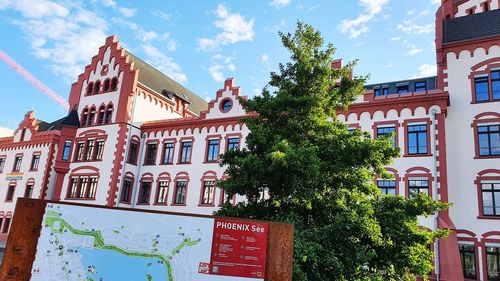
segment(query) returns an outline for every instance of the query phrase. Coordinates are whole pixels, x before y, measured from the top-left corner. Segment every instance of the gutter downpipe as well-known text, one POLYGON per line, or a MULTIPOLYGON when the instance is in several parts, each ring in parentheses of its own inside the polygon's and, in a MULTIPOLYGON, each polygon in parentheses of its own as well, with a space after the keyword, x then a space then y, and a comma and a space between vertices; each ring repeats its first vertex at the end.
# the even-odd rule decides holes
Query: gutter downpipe
MULTIPOLYGON (((436 130, 436 118, 437 110, 432 108, 431 113, 431 134, 432 138, 431 140, 431 144, 433 155, 433 168, 432 172, 434 179, 432 189, 433 187, 432 198, 434 200, 440 200, 440 196, 438 196, 437 177, 437 172, 438 167, 437 162, 437 155, 436 130)), ((434 244, 434 257, 435 255, 434 261, 435 267, 436 281, 440 281, 440 271, 439 248, 439 244, 437 240, 434 244)), ((436 210, 434 221, 434 231, 437 231, 438 229, 439 212, 436 210)))
MULTIPOLYGON (((135 109, 137 98, 138 93, 136 92, 133 97, 133 102, 131 112, 131 118, 129 123, 128 124, 128 133, 124 157, 121 174, 121 177, 124 178, 124 174, 128 156, 130 140, 132 135, 132 132, 131 132, 133 121, 135 109)), ((123 185, 123 181, 121 180, 117 190, 117 198, 116 207, 119 207, 120 202, 121 188, 123 185)))
POLYGON ((140 160, 143 159, 144 150, 146 146, 145 143, 146 135, 145 133, 141 135, 140 151, 139 149, 138 164, 137 175, 134 180, 134 184, 132 196, 131 208, 135 208, 136 206, 136 202, 139 191, 139 184, 140 178, 139 178, 143 164, 143 161, 140 160))

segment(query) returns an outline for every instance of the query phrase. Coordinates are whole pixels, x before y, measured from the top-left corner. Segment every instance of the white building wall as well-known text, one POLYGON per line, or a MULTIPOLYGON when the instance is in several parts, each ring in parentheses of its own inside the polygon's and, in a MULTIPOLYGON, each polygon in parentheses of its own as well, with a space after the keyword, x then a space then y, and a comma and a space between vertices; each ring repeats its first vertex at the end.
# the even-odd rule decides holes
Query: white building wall
POLYGON ((160 102, 158 97, 153 98, 152 95, 139 91, 140 92, 135 94, 135 101, 133 101, 133 114, 132 119, 135 125, 140 126, 143 122, 155 120, 160 120, 177 118, 181 118, 182 115, 174 111, 173 105, 167 105, 167 101, 160 102))
POLYGON ((475 49, 473 55, 467 50, 460 52, 458 59, 454 53, 447 53, 447 68, 445 72, 449 77, 444 81, 449 83, 445 90, 450 92, 450 105, 446 122, 446 135, 449 197, 454 206, 450 210, 450 215, 457 228, 471 231, 479 235, 489 231, 500 229, 500 221, 492 219, 478 219, 479 212, 477 186, 475 182, 478 172, 488 169, 500 169, 500 158, 480 159, 475 159, 475 148, 474 133, 471 125, 476 115, 485 112, 500 112, 500 106, 498 102, 491 102, 476 104, 472 104, 472 92, 470 76, 472 66, 489 59, 498 58, 500 63, 500 46, 493 46, 487 52, 482 48, 475 49))
POLYGON ((497 0, 491 0, 493 1, 485 0, 469 0, 459 5, 458 8, 457 12, 454 17, 459 17, 466 16, 467 14, 467 10, 472 9, 470 8, 475 8, 474 14, 475 13, 479 13, 484 12, 482 5, 482 3, 487 2, 488 2, 489 6, 489 10, 494 10, 499 8, 499 1, 497 0))

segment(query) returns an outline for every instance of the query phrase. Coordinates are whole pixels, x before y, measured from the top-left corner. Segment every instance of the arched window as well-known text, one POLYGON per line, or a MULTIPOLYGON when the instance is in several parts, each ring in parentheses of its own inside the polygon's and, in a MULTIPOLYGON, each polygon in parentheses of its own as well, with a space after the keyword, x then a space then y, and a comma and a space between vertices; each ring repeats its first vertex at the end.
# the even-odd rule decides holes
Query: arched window
POLYGON ((117 77, 113 77, 115 78, 112 78, 111 83, 111 90, 114 91, 117 89, 118 80, 117 77))
POLYGON ((90 110, 90 112, 87 124, 90 125, 92 125, 93 124, 95 119, 96 109, 97 108, 93 107, 90 110))
POLYGON ((98 124, 102 124, 104 122, 105 112, 105 106, 103 105, 99 108, 98 119, 98 124))
POLYGON ((94 83, 92 82, 90 82, 87 87, 86 94, 87 95, 91 95, 94 87, 94 83))
POLYGON ((83 111, 80 123, 82 125, 80 126, 85 126, 87 124, 88 114, 88 110, 86 107, 83 111))
POLYGON ((110 80, 108 79, 106 79, 103 84, 103 92, 108 92, 110 88, 110 80))
POLYGON ((110 104, 107 109, 105 119, 105 123, 110 123, 111 121, 113 110, 113 106, 114 105, 110 104))
POLYGON ((94 94, 98 94, 100 91, 101 85, 100 81, 96 81, 94 87, 94 94))

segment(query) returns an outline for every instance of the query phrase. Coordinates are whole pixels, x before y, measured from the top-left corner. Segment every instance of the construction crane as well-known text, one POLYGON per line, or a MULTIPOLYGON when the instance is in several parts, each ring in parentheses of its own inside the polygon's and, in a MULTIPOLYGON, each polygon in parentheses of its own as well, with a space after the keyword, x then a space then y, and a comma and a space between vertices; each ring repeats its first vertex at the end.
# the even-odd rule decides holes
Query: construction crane
POLYGON ((45 94, 64 108, 65 110, 69 110, 69 105, 67 101, 62 97, 56 93, 46 86, 15 61, 0 49, 0 59, 3 61, 13 69, 24 78, 30 82, 45 94))

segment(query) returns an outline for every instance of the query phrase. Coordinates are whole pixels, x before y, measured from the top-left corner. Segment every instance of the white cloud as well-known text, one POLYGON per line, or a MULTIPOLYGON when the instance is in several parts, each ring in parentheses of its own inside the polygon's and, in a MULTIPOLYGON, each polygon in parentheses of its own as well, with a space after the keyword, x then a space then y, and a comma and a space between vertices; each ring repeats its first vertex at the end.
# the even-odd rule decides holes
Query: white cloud
POLYGON ((215 65, 210 66, 208 70, 215 82, 223 82, 224 80, 224 76, 222 72, 222 71, 224 68, 224 66, 219 64, 215 64, 215 65))
POLYGON ((431 0, 431 4, 437 5, 441 4, 441 0, 431 0))
POLYGON ((435 76, 437 72, 437 66, 434 64, 423 64, 418 67, 419 73, 415 74, 412 78, 418 78, 430 76, 435 76))
POLYGON ((267 63, 269 58, 268 55, 264 54, 261 56, 261 60, 266 63, 267 63))
POLYGON ((277 33, 279 31, 284 29, 288 26, 285 20, 283 18, 278 25, 273 26, 269 27, 266 27, 262 30, 265 32, 270 32, 277 33))
POLYGON ((182 84, 188 81, 187 76, 182 70, 179 64, 178 64, 170 57, 164 54, 159 50, 155 47, 149 43, 147 43, 142 45, 143 50, 150 59, 145 60, 150 64, 176 81, 182 84))
POLYGON ((8 128, 2 127, 0 125, 0 137, 9 137, 13 135, 13 130, 12 130, 8 128))
POLYGON ((212 39, 204 38, 198 39, 198 43, 200 50, 209 51, 217 50, 221 46, 229 44, 232 44, 243 41, 252 41, 254 36, 253 28, 255 20, 254 18, 247 20, 239 14, 235 13, 230 13, 230 10, 220 3, 215 13, 215 14, 218 19, 213 23, 216 27, 222 30, 216 37, 212 39))
POLYGON ((268 4, 271 6, 273 6, 277 8, 278 9, 282 8, 290 4, 291 2, 291 0, 273 0, 268 4))
POLYGON ((375 16, 381 12, 385 5, 389 4, 389 0, 358 0, 358 4, 364 7, 364 11, 356 18, 351 20, 343 20, 337 28, 343 33, 349 33, 349 38, 355 38, 364 33, 369 31, 368 23, 373 20, 375 16))
POLYGON ((402 24, 398 24, 396 28, 401 31, 408 34, 412 35, 427 34, 433 31, 434 31, 434 26, 433 24, 429 24, 419 25, 410 20, 405 20, 402 24))
POLYGON ((425 10, 421 11, 418 15, 421 17, 424 17, 430 14, 429 10, 425 10))
POLYGON ((397 41, 401 40, 401 37, 391 37, 391 39, 389 40, 393 41, 397 41))
POLYGON ((317 9, 318 7, 319 9, 319 5, 314 5, 308 8, 308 12, 311 12, 317 9))
POLYGON ((92 11, 88 10, 76 3, 63 2, 59 3, 52 1, 45 0, 29 1, 21 0, 19 1, 7 1, 0 4, 0 9, 10 9, 21 13, 22 17, 12 23, 19 26, 28 40, 34 55, 38 58, 49 61, 48 68, 68 82, 75 81, 96 51, 105 41, 108 22, 92 11))
POLYGON ((236 66, 234 64, 230 64, 228 65, 227 66, 228 70, 232 72, 236 71, 236 66))
POLYGON ((413 8, 411 11, 410 9, 407 13, 407 15, 411 15, 415 13, 415 11, 413 8))
POLYGON ((421 52, 424 49, 422 49, 411 43, 406 43, 407 51, 406 55, 414 56, 415 55, 421 52))
POLYGON ((161 11, 155 10, 151 12, 153 15, 162 19, 165 21, 170 21, 172 17, 172 15, 170 13, 168 14, 161 11))
POLYGON ((135 15, 136 11, 136 10, 131 8, 119 7, 118 9, 121 14, 125 17, 133 17, 135 15))

